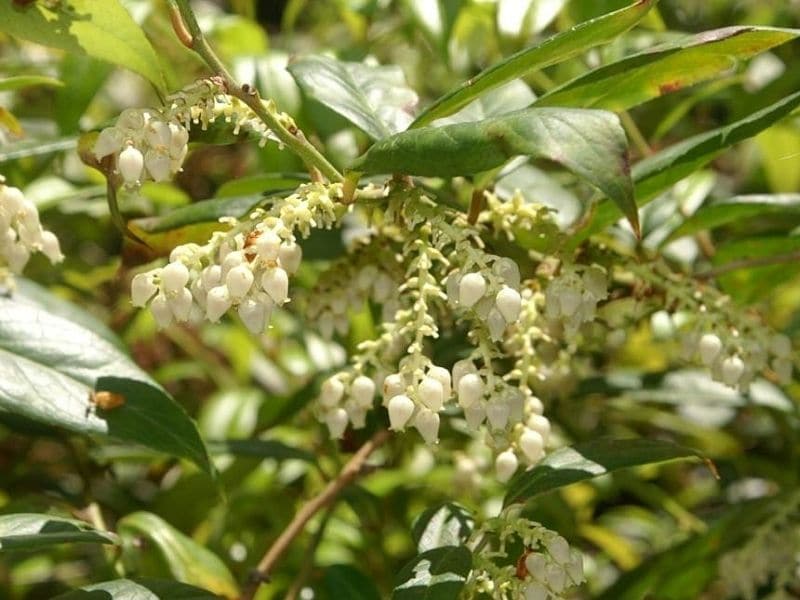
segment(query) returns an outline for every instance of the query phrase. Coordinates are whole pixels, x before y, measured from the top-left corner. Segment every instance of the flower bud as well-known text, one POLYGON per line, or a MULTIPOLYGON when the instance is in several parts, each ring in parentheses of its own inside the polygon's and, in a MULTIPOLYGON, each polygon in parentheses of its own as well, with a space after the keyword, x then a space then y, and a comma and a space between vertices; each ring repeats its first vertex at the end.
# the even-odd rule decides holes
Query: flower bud
POLYGON ((168 154, 163 151, 151 149, 145 153, 144 163, 147 170, 153 180, 157 182, 162 182, 170 180, 172 175, 171 168, 171 160, 168 154))
POLYGON ((461 378, 468 373, 476 373, 477 369, 472 361, 468 359, 465 359, 458 361, 453 365, 452 372, 452 384, 457 392, 461 378))
MULTIPOLYGON (((501 400, 492 400, 486 407, 487 418, 492 429, 499 430, 505 429, 508 423, 510 408, 508 404, 501 400)), ((464 381, 462 378, 462 385, 464 381)))
POLYGON ((148 273, 141 273, 134 277, 131 284, 131 295, 133 305, 137 307, 144 307, 158 290, 158 288, 154 282, 152 274, 148 273))
POLYGON ((240 303, 237 311, 245 327, 254 335, 260 335, 264 330, 268 316, 268 308, 264 303, 259 302, 252 298, 246 298, 240 303))
POLYGON ((302 248, 296 242, 288 242, 281 245, 279 253, 279 258, 281 266, 286 270, 288 274, 295 274, 299 268, 302 260, 302 248))
POLYGON ((41 241, 42 251, 51 263, 57 263, 62 261, 64 257, 61 252, 58 238, 51 231, 42 231, 41 241))
POLYGON ((254 278, 253 274, 249 266, 244 263, 231 269, 226 276, 226 284, 229 290, 231 298, 236 301, 244 297, 250 291, 254 278))
POLYGON ((551 424, 547 418, 540 414, 533 414, 528 417, 526 424, 528 428, 538 433, 546 443, 551 431, 551 424))
POLYGON ((188 320, 193 303, 193 298, 191 292, 186 288, 182 288, 174 296, 168 297, 168 302, 171 310, 176 321, 180 322, 184 322, 188 320))
POLYGON ((348 423, 349 418, 345 409, 338 407, 326 413, 324 419, 332 439, 338 439, 342 437, 348 423))
POLYGON ((733 386, 739 381, 744 371, 745 366, 743 362, 739 357, 734 355, 723 360, 721 366, 721 376, 722 380, 726 385, 733 386))
POLYGON ((231 307, 232 303, 228 288, 224 285, 220 285, 209 290, 206 300, 206 317, 212 322, 218 322, 221 316, 231 307))
POLYGON ((546 543, 547 550, 556 562, 563 565, 569 562, 571 558, 569 545, 566 539, 559 535, 553 538, 546 543))
POLYGON ((335 377, 332 377, 327 379, 323 382, 321 387, 319 401, 321 405, 327 408, 331 408, 337 405, 342 399, 344 392, 344 385, 341 380, 335 377))
POLYGON ((459 283, 459 301, 462 306, 469 308, 476 304, 485 294, 487 287, 485 279, 478 273, 468 273, 462 277, 459 283))
POLYGON ((144 158, 141 152, 130 145, 119 154, 117 163, 118 169, 126 184, 131 184, 138 183, 141 177, 144 166, 144 158))
POLYGON ((419 432, 424 440, 428 444, 433 444, 437 442, 440 423, 440 418, 439 414, 431 410, 425 409, 421 409, 417 414, 414 420, 414 426, 419 432))
POLYGON ((411 417, 414 411, 415 406, 412 400, 407 396, 403 394, 392 397, 388 404, 388 409, 390 424, 390 428, 397 431, 403 430, 411 417))
POLYGON ((351 385, 350 393, 357 406, 363 408, 368 408, 372 406, 373 400, 375 393, 375 384, 371 379, 363 375, 360 375, 354 379, 351 385))
POLYGON ((435 412, 441 410, 444 400, 444 392, 442 384, 437 380, 429 376, 423 378, 418 387, 418 396, 421 402, 427 406, 431 410, 435 412))
POLYGON ((258 255, 261 258, 268 261, 272 261, 277 259, 280 251, 281 243, 280 237, 274 232, 270 230, 265 230, 257 238, 255 244, 258 255))
POLYGON ((221 267, 215 264, 207 267, 202 271, 201 276, 203 286, 207 291, 220 284, 221 280, 221 267))
POLYGON ((719 337, 714 334, 705 334, 700 339, 698 343, 698 351, 704 365, 708 366, 712 365, 719 355, 722 349, 722 343, 719 337))
POLYGON ((443 395, 444 400, 447 400, 451 394, 451 379, 449 371, 443 367, 434 365, 428 368, 427 375, 436 380, 442 385, 443 395))
POLYGON ((543 554, 536 552, 530 552, 525 559, 525 566, 530 576, 535 580, 542 582, 546 581, 546 571, 547 559, 543 554))
POLYGON ((173 313, 169 305, 166 295, 160 293, 151 301, 150 308, 152 313, 159 328, 165 328, 173 321, 173 313))
POLYGON ((288 299, 288 286, 289 284, 287 272, 283 269, 279 267, 275 267, 266 270, 261 279, 261 284, 263 289, 272 299, 276 305, 281 305, 288 299))
POLYGON ((551 590, 559 595, 563 591, 566 585, 566 574, 563 568, 557 564, 549 563, 546 568, 546 575, 547 583, 551 590))
POLYGON ((507 449, 498 455, 495 461, 495 470, 497 479, 502 483, 509 481, 516 471, 518 467, 518 460, 513 450, 511 449, 507 449))
POLYGON ((170 293, 174 293, 185 287, 189 279, 190 274, 186 266, 180 262, 170 262, 161 271, 160 275, 162 286, 165 292, 170 293))
POLYGON ((524 589, 524 600, 547 600, 549 596, 549 592, 545 586, 537 581, 538 582, 531 582, 526 585, 524 589))
POLYGON ((469 373, 460 378, 458 385, 458 396, 459 404, 465 408, 474 404, 480 400, 483 395, 484 386, 481 377, 476 373, 469 373))
POLYGON ((384 379, 383 390, 384 399, 389 400, 396 396, 404 393, 406 389, 406 384, 401 374, 390 374, 384 379))
POLYGON ((523 432, 519 439, 519 446, 525 456, 531 464, 534 464, 540 460, 544 455, 544 439, 539 433, 531 429, 526 428, 523 432))
POLYGON ((514 323, 518 320, 521 309, 521 296, 517 291, 509 287, 504 287, 497 295, 495 301, 496 305, 502 316, 508 324, 514 323))

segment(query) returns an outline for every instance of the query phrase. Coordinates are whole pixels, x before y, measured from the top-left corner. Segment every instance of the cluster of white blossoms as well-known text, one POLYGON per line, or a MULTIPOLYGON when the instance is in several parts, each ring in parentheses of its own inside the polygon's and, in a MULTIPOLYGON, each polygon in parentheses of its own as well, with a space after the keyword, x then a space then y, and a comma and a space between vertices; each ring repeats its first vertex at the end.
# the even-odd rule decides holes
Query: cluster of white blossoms
POLYGON ((571 337, 575 335, 582 324, 594 320, 597 304, 608 297, 606 272, 602 267, 595 265, 584 267, 576 265, 565 265, 560 274, 551 281, 546 290, 545 308, 544 313, 547 320, 554 324, 559 324, 563 326, 565 335, 571 337))
POLYGON ((565 538, 539 524, 519 517, 517 508, 513 507, 503 512, 500 517, 490 520, 477 534, 485 534, 484 530, 489 530, 498 537, 499 547, 475 554, 474 568, 466 587, 465 598, 488 597, 497 600, 518 599, 523 600, 557 600, 563 598, 568 589, 585 581, 581 552, 571 548, 565 538), (510 565, 506 552, 507 548, 516 546, 513 540, 519 540, 527 551, 510 565), (497 558, 504 559, 501 564, 496 563, 497 558))
POLYGON ((165 327, 174 321, 182 322, 217 321, 229 310, 235 310, 248 330, 257 335, 263 333, 273 309, 289 301, 289 277, 298 270, 303 255, 295 235, 295 230, 306 236, 312 226, 329 227, 337 220, 337 199, 342 192, 339 184, 326 185, 314 183, 302 186, 293 194, 276 202, 268 211, 256 209, 244 223, 231 219, 223 219, 231 227, 227 232, 215 232, 206 245, 186 244, 174 248, 167 266, 136 275, 132 282, 132 301, 135 306, 149 306, 159 327, 165 327))
POLYGON ((148 180, 159 182, 168 181, 180 170, 187 153, 189 132, 178 120, 155 110, 141 109, 127 109, 121 113, 114 126, 103 129, 96 140, 93 151, 98 161, 110 155, 114 156, 116 169, 126 186, 135 187, 148 180))
POLYGON ((327 425, 331 438, 335 439, 341 438, 349 422, 357 429, 365 427, 367 413, 373 406, 373 401, 376 390, 376 386, 373 380, 363 375, 351 377, 346 374, 338 374, 327 379, 323 383, 317 400, 318 418, 327 425))
POLYGON ((11 285, 11 274, 20 274, 28 262, 32 253, 41 252, 54 264, 63 260, 58 239, 53 233, 42 228, 37 207, 18 188, 4 184, 5 179, 0 175, 0 285, 11 285))
POLYGON ((452 306, 474 311, 477 316, 485 322, 493 341, 500 341, 508 326, 518 321, 522 305, 522 299, 519 291, 520 281, 519 268, 512 259, 485 254, 487 262, 491 262, 491 267, 477 271, 458 270, 449 274, 446 281, 446 290, 448 299, 452 306))
MULTIPOLYGON (((369 299, 382 307, 382 318, 384 322, 391 321, 400 306, 396 295, 401 282, 388 271, 373 264, 352 264, 360 258, 348 255, 346 259, 325 272, 309 295, 307 306, 307 318, 313 321, 323 337, 331 338, 334 332, 344 336, 349 332, 348 311, 360 311, 369 299)), ((383 257, 384 265, 389 262, 389 257, 383 257)))
POLYGON ((772 369, 779 383, 785 385, 791 381, 793 368, 791 340, 785 334, 766 334, 762 332, 751 332, 753 335, 744 335, 733 329, 719 329, 715 332, 706 332, 696 331, 686 334, 683 339, 684 355, 687 359, 697 359, 710 370, 711 375, 714 380, 745 392, 760 372, 768 366, 772 369))

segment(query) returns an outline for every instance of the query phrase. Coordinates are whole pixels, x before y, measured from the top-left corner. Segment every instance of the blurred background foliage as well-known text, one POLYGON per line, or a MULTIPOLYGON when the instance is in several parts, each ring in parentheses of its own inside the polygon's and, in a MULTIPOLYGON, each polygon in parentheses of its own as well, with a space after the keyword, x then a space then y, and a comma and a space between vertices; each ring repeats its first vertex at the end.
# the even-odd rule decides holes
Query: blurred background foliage
MULTIPOLYGON (((67 260, 59 270, 35 256, 26 275, 96 315, 122 337, 139 365, 155 376, 197 420, 219 470, 220 486, 190 464, 121 444, 98 443, 0 413, 0 513, 33 512, 86 516, 86 506, 98 506, 108 527, 125 536, 124 563, 142 575, 176 577, 175 559, 163 535, 187 544, 191 555, 204 545, 224 564, 216 573, 218 591, 229 589, 228 576, 239 582, 304 501, 334 475, 365 438, 357 431, 335 444, 306 408, 322 375, 344 362, 348 351, 374 332, 375 320, 369 309, 354 317, 349 338, 324 342, 303 318, 303 295, 275 316, 270 334, 257 341, 235 322, 157 331, 148 311, 133 310, 127 289, 133 271, 156 257, 123 240, 109 220, 103 177, 80 162, 76 150, 79 133, 104 126, 124 108, 157 105, 157 92, 140 77, 91 58, 55 51, 1 36, 0 73, 3 78, 34 73, 58 79, 61 85, 35 85, 0 93, 0 172, 37 203, 47 227, 58 235, 67 260)), ((627 571, 664 583, 680 574, 682 584, 653 598, 715 598, 716 561, 721 552, 742 542, 719 523, 746 534, 759 521, 735 516, 734 508, 796 488, 800 471, 799 385, 782 390, 764 380, 745 398, 682 366, 664 314, 643 307, 644 319, 629 326, 627 340, 612 354, 586 349, 574 358, 577 377, 562 380, 546 399, 546 413, 565 442, 608 436, 666 437, 698 449, 715 461, 720 478, 699 462, 646 468, 575 485, 538 500, 530 516, 561 533, 586 553, 587 597, 599 595, 627 571)), ((424 104, 481 69, 543 37, 627 4, 627 0, 235 0, 195 3, 202 27, 239 80, 250 81, 293 117, 338 166, 365 150, 369 140, 335 113, 303 95, 284 68, 294 55, 328 51, 341 59, 399 65, 424 104)), ((496 512, 503 491, 490 477, 469 481, 453 468, 453 457, 471 444, 467 433, 449 427, 435 453, 418 443, 415 435, 395 436, 382 454, 388 465, 353 487, 296 542, 259 598, 281 597, 308 584, 319 598, 339 598, 336 581, 371 579, 375 597, 386 596, 399 569, 416 553, 410 525, 424 509, 453 498, 484 515, 496 512)), ((659 97, 629 111, 642 142, 633 146, 636 158, 735 120, 800 88, 800 44, 791 41, 745 64, 733 64, 725 77, 659 97)), ((175 183, 145 184, 140 195, 120 199, 128 219, 160 216, 203 199, 248 196, 292 188, 304 178, 299 160, 271 143, 262 148, 215 129, 193 136, 190 156, 175 183)), ((670 233, 659 229, 682 208, 745 194, 800 193, 800 120, 792 115, 765 132, 730 149, 653 202, 643 213, 645 240, 656 246, 670 233)), ((684 34, 737 24, 800 27, 798 0, 663 0, 638 27, 615 42, 525 78, 529 90, 538 95, 591 69, 684 34)), ((16 600, 46 598, 76 586, 117 576, 101 545, 77 544, 37 552, 0 554, 0 597, 16 600)), ((734 271, 719 282, 737 302, 754 302, 771 326, 800 338, 800 262, 734 271)), ((799 247, 797 198, 793 210, 760 215, 713 230, 719 262, 799 247)), ((124 3, 154 45, 171 91, 207 74, 203 64, 175 40, 162 0, 128 0, 124 3)), ((343 249, 338 231, 308 239, 299 284, 309 290, 320 272, 343 249)), ((160 233, 164 248, 209 234, 198 225, 160 233)), ((444 339, 436 350, 452 365, 464 340, 444 339)), ((664 251, 680 265, 697 252, 675 244, 664 251)), ((578 198, 550 177, 547 184, 568 204, 578 198)))

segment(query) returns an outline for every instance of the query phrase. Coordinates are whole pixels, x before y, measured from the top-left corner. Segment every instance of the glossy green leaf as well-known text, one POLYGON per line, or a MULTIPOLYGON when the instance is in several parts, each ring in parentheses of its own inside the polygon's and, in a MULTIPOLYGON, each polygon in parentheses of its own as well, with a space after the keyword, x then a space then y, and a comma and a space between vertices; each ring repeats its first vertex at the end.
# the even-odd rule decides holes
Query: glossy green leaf
POLYGON ((472 554, 465 546, 446 546, 423 552, 410 561, 399 573, 392 595, 393 600, 458 600, 472 566, 472 554))
POLYGON ((28 295, 21 299, 0 297, 0 409, 43 423, 85 434, 110 436, 191 460, 203 469, 210 470, 206 451, 193 422, 165 391, 124 353, 119 344, 109 341, 107 329, 92 330, 91 319, 74 319, 70 315, 78 311, 74 306, 59 313, 53 310, 56 298, 39 304, 28 295), (102 410, 93 403, 92 392, 105 391, 123 395, 125 403, 111 410, 102 410))
POLYGON ((382 139, 405 129, 411 121, 411 112, 418 100, 416 93, 407 86, 402 69, 397 66, 382 66, 363 63, 343 62, 327 56, 316 55, 306 57, 290 63, 288 69, 306 95, 316 100, 346 118, 361 129, 374 140, 382 139))
POLYGON ((238 589, 235 581, 229 570, 218 556, 178 530, 158 516, 148 512, 137 512, 124 516, 118 523, 117 529, 125 544, 125 552, 129 555, 122 560, 135 561, 131 554, 156 551, 167 566, 172 576, 179 581, 205 589, 228 598, 238 598, 238 589), (147 541, 146 550, 139 550, 133 540, 142 539, 147 541))
POLYGON ((474 519, 471 513, 465 508, 455 503, 446 503, 440 506, 429 508, 420 515, 412 527, 412 537, 417 545, 417 551, 421 553, 436 548, 447 546, 458 546, 464 544, 474 528, 474 519))
POLYGON ((737 63, 798 37, 800 30, 781 29, 764 27, 727 27, 690 36, 657 47, 591 71, 542 96, 535 104, 541 106, 571 106, 622 111, 656 97, 672 93, 729 72, 736 67, 737 63))
POLYGON ((10 2, 0 2, 0 30, 15 37, 74 53, 82 53, 129 69, 145 77, 161 92, 166 92, 165 80, 158 66, 158 57, 141 29, 118 0, 62 0, 51 8, 46 3, 36 2, 21 8, 10 2))
POLYGON ((351 166, 354 170, 370 173, 402 173, 416 175, 447 177, 474 174, 498 167, 514 156, 523 155, 549 160, 561 165, 599 189, 612 199, 638 231, 638 218, 629 171, 626 137, 617 117, 606 111, 574 109, 534 108, 476 122, 422 128, 400 133, 376 143, 351 166))
MULTIPOLYGON (((636 199, 639 206, 645 205, 657 195, 685 177, 707 164, 720 153, 733 145, 756 135, 790 113, 800 105, 800 92, 796 92, 740 120, 708 132, 693 136, 671 146, 635 164, 632 169, 632 176, 636 186, 636 199)), ((586 228, 573 237, 573 242, 578 243, 592 233, 596 232, 613 223, 618 217, 613 206, 605 203, 598 206, 590 226, 586 228)))
POLYGON ((504 502, 505 506, 526 501, 535 496, 570 484, 589 479, 624 468, 661 462, 681 458, 696 458, 700 455, 694 450, 679 446, 669 442, 652 439, 599 439, 556 450, 533 468, 514 477, 510 483, 504 502))
POLYGON ((136 237, 143 240, 155 253, 166 255, 177 245, 188 243, 205 243, 214 231, 226 229, 229 227, 219 222, 220 217, 243 217, 265 200, 264 195, 255 194, 226 198, 205 200, 178 208, 160 216, 135 219, 127 222, 127 226, 136 237))
POLYGON ((441 97, 423 111, 410 126, 413 128, 424 126, 439 118, 452 114, 483 93, 526 74, 566 60, 598 45, 608 43, 624 32, 632 27, 644 17, 657 0, 639 0, 625 8, 579 24, 569 30, 547 39, 535 46, 523 50, 487 69, 441 97))
POLYGON ((120 579, 88 585, 76 590, 57 596, 53 600, 219 600, 220 596, 199 588, 175 581, 146 578, 132 578, 130 579, 120 579))
POLYGON ((96 529, 86 522, 44 514, 24 513, 0 515, 0 552, 20 550, 34 550, 58 544, 73 543, 89 543, 112 544, 118 543, 118 539, 113 533, 96 529))
POLYGON ((800 216, 800 195, 796 194, 754 194, 752 195, 737 196, 719 201, 703 206, 687 219, 671 234, 669 239, 674 239, 703 230, 710 230, 730 224, 745 222, 749 219, 761 216, 772 215, 785 215, 800 216))
POLYGON ((351 600, 380 600, 381 596, 371 578, 351 565, 342 564, 326 567, 323 582, 330 599, 339 598, 351 600))
POLYGON ((10 91, 26 87, 37 86, 41 86, 60 87, 64 85, 60 80, 50 77, 35 75, 23 75, 0 79, 0 91, 10 91))

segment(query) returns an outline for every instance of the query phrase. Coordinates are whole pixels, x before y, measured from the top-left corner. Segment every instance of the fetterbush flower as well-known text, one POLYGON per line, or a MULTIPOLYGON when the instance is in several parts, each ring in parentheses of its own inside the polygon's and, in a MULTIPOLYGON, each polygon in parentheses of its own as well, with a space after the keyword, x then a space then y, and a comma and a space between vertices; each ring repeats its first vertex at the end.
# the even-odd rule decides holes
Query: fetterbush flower
POLYGON ((41 252, 54 264, 62 261, 63 257, 57 237, 51 232, 43 229, 39 219, 38 209, 17 187, 4 185, 5 179, 0 175, 0 285, 8 286, 13 283, 12 275, 21 273, 34 252, 41 252))

